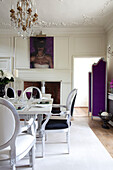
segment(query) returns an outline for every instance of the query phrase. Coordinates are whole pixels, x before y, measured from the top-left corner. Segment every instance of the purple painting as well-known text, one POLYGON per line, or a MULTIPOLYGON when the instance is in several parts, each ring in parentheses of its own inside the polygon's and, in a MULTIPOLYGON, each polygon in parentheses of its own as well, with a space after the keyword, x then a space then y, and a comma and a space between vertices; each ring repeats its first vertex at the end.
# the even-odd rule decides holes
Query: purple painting
POLYGON ((54 68, 54 63, 53 48, 53 37, 30 37, 30 68, 54 68))

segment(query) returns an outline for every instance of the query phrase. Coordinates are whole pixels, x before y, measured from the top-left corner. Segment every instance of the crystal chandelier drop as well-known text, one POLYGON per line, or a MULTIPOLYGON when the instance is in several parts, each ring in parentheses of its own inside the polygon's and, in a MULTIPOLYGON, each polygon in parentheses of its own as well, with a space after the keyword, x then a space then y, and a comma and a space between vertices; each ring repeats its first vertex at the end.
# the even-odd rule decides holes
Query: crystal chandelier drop
POLYGON ((27 37, 31 36, 33 33, 33 26, 37 24, 38 19, 37 8, 36 11, 33 15, 32 12, 33 14, 33 6, 31 0, 21 0, 17 1, 17 6, 15 11, 12 4, 12 7, 10 11, 11 25, 15 27, 14 28, 18 29, 18 34, 24 38, 27 37))

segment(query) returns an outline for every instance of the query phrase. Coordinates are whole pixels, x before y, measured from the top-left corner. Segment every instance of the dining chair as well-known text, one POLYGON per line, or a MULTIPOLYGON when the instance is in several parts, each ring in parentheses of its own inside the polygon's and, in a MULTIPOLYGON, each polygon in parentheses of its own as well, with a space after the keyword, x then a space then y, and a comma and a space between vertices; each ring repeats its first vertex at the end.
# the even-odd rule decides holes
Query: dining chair
POLYGON ((32 134, 32 129, 33 121, 31 122, 30 120, 30 124, 26 126, 28 128, 28 132, 30 133, 21 133, 21 130, 19 116, 14 106, 8 100, 1 98, 0 99, 0 169, 10 165, 11 170, 16 170, 16 163, 23 158, 29 153, 29 159, 30 163, 29 166, 33 168, 31 169, 34 170, 34 160, 35 154, 34 152, 35 138, 32 134))
POLYGON ((41 99, 42 98, 42 94, 39 88, 34 86, 31 86, 27 88, 23 91, 23 98, 27 97, 26 96, 26 92, 31 92, 31 98, 41 99))
MULTIPOLYGON (((42 98, 42 94, 39 88, 35 86, 31 86, 27 88, 23 91, 23 98, 27 98, 26 93, 27 92, 31 92, 31 99, 37 99, 41 100, 42 98)), ((39 125, 39 121, 37 120, 41 119, 42 121, 42 115, 37 115, 37 118, 35 122, 36 129, 39 129, 37 128, 41 125, 39 125)), ((24 120, 24 124, 26 124, 27 120, 24 120)), ((36 132, 36 134, 37 134, 37 133, 36 132)))
POLYGON ((6 87, 5 92, 6 93, 5 97, 8 98, 6 97, 11 98, 16 98, 16 94, 15 90, 11 87, 6 87))
POLYGON ((70 151, 70 131, 71 121, 71 117, 73 114, 73 112, 75 101, 77 94, 77 89, 73 89, 69 94, 66 101, 66 105, 54 104, 53 103, 53 107, 58 107, 66 109, 64 110, 63 110, 59 113, 54 113, 51 117, 48 122, 44 122, 46 121, 45 118, 42 122, 42 147, 43 145, 42 150, 43 148, 42 152, 44 157, 45 153, 45 135, 50 132, 54 132, 53 133, 57 132, 61 132, 66 133, 66 140, 68 148, 68 154, 70 151))

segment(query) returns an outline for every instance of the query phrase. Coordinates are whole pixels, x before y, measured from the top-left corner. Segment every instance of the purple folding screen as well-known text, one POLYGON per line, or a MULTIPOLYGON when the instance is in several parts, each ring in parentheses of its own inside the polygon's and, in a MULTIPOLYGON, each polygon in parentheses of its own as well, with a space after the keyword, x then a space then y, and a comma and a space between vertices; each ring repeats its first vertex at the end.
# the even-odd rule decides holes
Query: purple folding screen
POLYGON ((92 83, 91 81, 92 85, 91 84, 92 88, 92 95, 91 100, 92 98, 91 102, 92 110, 92 116, 98 116, 98 113, 101 111, 105 111, 106 109, 106 63, 107 62, 103 61, 103 59, 100 59, 98 63, 97 64, 93 64, 92 67, 92 83))
POLYGON ((88 100, 89 104, 88 103, 89 107, 88 105, 89 112, 91 112, 91 72, 88 73, 89 81, 89 102, 88 100))

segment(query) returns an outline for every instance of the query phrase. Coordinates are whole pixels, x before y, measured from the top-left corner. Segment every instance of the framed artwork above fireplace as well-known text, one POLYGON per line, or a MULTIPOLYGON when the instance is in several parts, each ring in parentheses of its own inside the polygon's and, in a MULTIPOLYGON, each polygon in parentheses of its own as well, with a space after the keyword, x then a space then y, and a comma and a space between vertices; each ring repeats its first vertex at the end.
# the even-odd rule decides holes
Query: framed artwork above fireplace
POLYGON ((30 68, 44 69, 47 68, 49 69, 54 68, 54 52, 53 50, 54 46, 53 41, 54 43, 54 38, 52 37, 30 37, 30 68))

